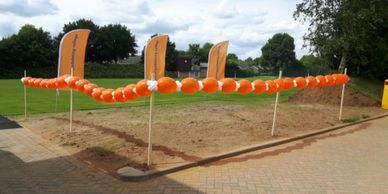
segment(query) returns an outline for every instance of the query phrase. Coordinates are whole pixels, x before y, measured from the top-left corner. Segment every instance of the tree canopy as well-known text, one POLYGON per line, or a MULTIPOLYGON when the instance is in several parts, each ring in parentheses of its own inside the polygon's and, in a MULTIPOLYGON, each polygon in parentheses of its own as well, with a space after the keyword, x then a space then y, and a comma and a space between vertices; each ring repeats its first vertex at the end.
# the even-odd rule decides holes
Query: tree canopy
POLYGON ((49 32, 45 31, 41 28, 36 28, 35 26, 27 24, 21 27, 18 33, 1 39, 0 44, 0 63, 1 67, 14 68, 20 68, 29 69, 26 67, 54 67, 57 63, 59 53, 59 43, 65 33, 75 29, 90 29, 91 33, 88 42, 86 53, 86 61, 91 62, 99 62, 99 63, 115 61, 116 62, 121 59, 137 53, 136 46, 135 37, 126 26, 118 24, 109 24, 101 27, 95 24, 90 20, 81 19, 64 25, 63 30, 55 38, 51 37, 49 32))
POLYGON ((341 71, 347 66, 359 73, 363 72, 363 75, 376 76, 383 77, 388 74, 388 69, 387 65, 388 61, 388 26, 388 2, 385 0, 372 0, 368 1, 360 0, 304 0, 298 4, 294 13, 294 18, 303 22, 309 22, 308 32, 304 36, 305 41, 310 45, 311 50, 320 56, 329 60, 341 71))
POLYGON ((0 42, 0 65, 4 67, 5 66, 22 66, 23 68, 30 67, 43 67, 51 65, 56 61, 55 53, 53 49, 54 43, 49 33, 45 31, 41 28, 37 28, 32 25, 23 25, 17 34, 4 38, 0 42))
POLYGON ((137 53, 137 45, 135 41, 135 37, 127 27, 123 25, 119 24, 109 24, 101 27, 93 23, 93 21, 84 19, 79 19, 79 20, 65 24, 63 28, 63 32, 59 34, 57 40, 60 40, 64 34, 72 30, 77 29, 87 29, 91 30, 91 31, 87 47, 86 61, 99 62, 107 62, 114 61, 116 64, 119 59, 128 57, 129 55, 133 55, 137 53))
POLYGON ((100 28, 96 38, 96 46, 100 56, 100 61, 111 61, 113 60, 116 64, 119 59, 126 58, 131 54, 132 56, 138 53, 136 49, 137 45, 135 41, 135 36, 126 28, 128 27, 118 24, 109 24, 100 28))
POLYGON ((298 64, 298 61, 296 60, 295 51, 294 52, 295 47, 294 40, 291 36, 286 33, 278 33, 268 40, 268 42, 261 48, 262 56, 260 60, 262 68, 267 71, 274 73, 276 73, 280 70, 283 70, 287 68, 290 68, 298 64))
POLYGON ((208 58, 211 47, 213 47, 214 44, 207 42, 205 43, 204 43, 200 49, 199 54, 200 52, 200 61, 203 62, 208 62, 208 58))
POLYGON ((306 69, 311 70, 319 74, 320 72, 321 74, 328 71, 329 69, 328 63, 322 58, 314 56, 315 55, 304 55, 300 60, 301 63, 306 69))

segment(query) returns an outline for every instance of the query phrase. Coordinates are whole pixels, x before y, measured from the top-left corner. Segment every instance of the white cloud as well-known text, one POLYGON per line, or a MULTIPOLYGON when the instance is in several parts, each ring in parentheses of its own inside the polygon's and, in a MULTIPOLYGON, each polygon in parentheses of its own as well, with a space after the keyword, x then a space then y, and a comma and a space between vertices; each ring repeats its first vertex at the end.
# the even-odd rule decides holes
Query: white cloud
POLYGON ((170 34, 170 40, 175 42, 178 49, 187 49, 189 43, 201 43, 210 42, 215 43, 225 40, 230 40, 229 52, 236 53, 240 58, 255 57, 262 55, 260 49, 273 34, 286 32, 295 38, 296 52, 299 57, 308 51, 302 49, 303 42, 302 37, 307 27, 294 21, 292 15, 298 0, 267 0, 257 1, 253 0, 239 1, 224 0, 220 2, 204 0, 192 1, 179 1, 171 0, 149 1, 137 0, 133 1, 115 0, 50 0, 17 0, 4 3, 0 3, 0 37, 6 36, 17 31, 23 24, 30 23, 49 31, 55 36, 62 30, 63 24, 82 18, 91 19, 98 25, 105 25, 111 23, 120 23, 127 26, 136 36, 140 51, 151 34, 160 33, 170 34), (34 8, 29 12, 25 11, 28 6, 34 8), (37 4, 41 6, 44 10, 37 9, 37 4), (46 5, 40 5, 43 1, 46 5))
POLYGON ((0 12, 6 13, 10 13, 19 16, 27 17, 51 14, 55 13, 57 11, 57 7, 51 3, 47 0, 36 0, 32 1, 26 0, 7 0, 0 2, 0 12))

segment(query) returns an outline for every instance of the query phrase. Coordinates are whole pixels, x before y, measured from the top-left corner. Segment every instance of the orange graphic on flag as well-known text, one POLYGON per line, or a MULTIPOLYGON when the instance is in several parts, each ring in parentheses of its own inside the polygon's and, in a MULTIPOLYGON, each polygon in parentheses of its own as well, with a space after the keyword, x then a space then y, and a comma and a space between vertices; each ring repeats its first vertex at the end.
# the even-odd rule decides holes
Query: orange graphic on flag
POLYGON ((225 68, 227 53, 228 45, 229 41, 224 41, 215 45, 210 49, 209 54, 208 64, 207 77, 211 77, 216 79, 219 80, 224 78, 225 72, 225 68))
POLYGON ((149 40, 146 46, 144 55, 145 57, 144 61, 145 69, 145 79, 150 80, 152 79, 152 74, 154 74, 156 81, 160 78, 164 77, 165 71, 165 65, 166 51, 168 39, 168 35, 158 35, 149 40))
POLYGON ((66 74, 71 75, 71 67, 73 67, 73 75, 80 78, 84 78, 84 68, 86 48, 88 39, 91 30, 85 29, 76 29, 78 30, 73 30, 65 34, 62 39, 60 43, 59 49, 58 68, 58 77, 66 74))

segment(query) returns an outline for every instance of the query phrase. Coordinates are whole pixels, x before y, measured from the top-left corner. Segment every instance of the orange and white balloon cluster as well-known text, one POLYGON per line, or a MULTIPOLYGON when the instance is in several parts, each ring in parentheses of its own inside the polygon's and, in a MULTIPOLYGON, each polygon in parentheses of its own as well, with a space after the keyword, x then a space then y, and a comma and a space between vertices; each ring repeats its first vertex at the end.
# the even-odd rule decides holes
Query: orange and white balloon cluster
POLYGON ((177 81, 169 77, 163 77, 156 81, 148 80, 142 80, 135 84, 130 84, 125 87, 121 87, 116 89, 105 89, 94 84, 85 79, 81 79, 75 76, 64 75, 58 78, 48 79, 24 77, 20 80, 27 86, 39 88, 58 89, 68 87, 82 92, 98 101, 110 103, 117 102, 125 102, 129 100, 135 100, 140 96, 150 96, 153 91, 157 91, 163 94, 170 94, 176 91, 180 91, 186 94, 192 94, 202 90, 203 92, 211 94, 217 91, 221 91, 224 93, 228 93, 237 92, 241 94, 246 94, 252 92, 257 94, 278 92, 295 88, 301 89, 307 87, 319 87, 345 84, 349 81, 349 77, 344 74, 333 74, 324 76, 320 75, 315 77, 311 76, 306 77, 298 77, 294 79, 288 78, 269 80, 265 81, 258 79, 252 82, 248 80, 244 79, 236 81, 230 78, 225 78, 221 80, 217 80, 213 78, 206 78, 200 81, 193 78, 186 78, 181 81, 177 81))

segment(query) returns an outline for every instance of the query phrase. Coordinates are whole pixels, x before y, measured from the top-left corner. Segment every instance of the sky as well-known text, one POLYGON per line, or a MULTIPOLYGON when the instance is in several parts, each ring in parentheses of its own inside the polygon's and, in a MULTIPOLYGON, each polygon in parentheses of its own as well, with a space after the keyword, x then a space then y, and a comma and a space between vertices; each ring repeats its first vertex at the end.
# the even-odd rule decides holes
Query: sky
POLYGON ((261 47, 276 33, 287 33, 294 37, 296 46, 295 51, 298 59, 308 53, 308 49, 303 47, 303 35, 307 29, 307 25, 294 20, 292 15, 299 0, 194 0, 190 1, 186 0, 82 0, 0 0, 0 37, 6 37, 18 31, 21 26, 28 23, 42 28, 55 36, 61 31, 64 24, 83 18, 88 19, 101 26, 112 23, 126 25, 136 37, 136 41, 139 46, 138 50, 141 51, 146 42, 152 34, 168 34, 179 50, 188 50, 188 44, 195 43, 202 44, 206 42, 216 43, 225 40, 229 40, 229 53, 236 53, 242 59, 261 56, 261 47))

